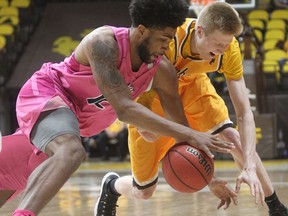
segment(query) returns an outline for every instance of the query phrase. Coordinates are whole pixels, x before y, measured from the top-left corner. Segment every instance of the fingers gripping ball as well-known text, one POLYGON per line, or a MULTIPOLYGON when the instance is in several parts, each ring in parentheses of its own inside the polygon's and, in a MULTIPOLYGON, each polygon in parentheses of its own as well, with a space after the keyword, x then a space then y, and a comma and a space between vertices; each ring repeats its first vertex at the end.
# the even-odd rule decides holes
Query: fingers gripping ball
POLYGON ((163 159, 162 163, 162 167, 163 175, 166 181, 171 187, 177 191, 185 193, 191 193, 196 192, 204 188, 211 180, 213 176, 214 172, 214 161, 210 158, 202 151, 197 149, 186 143, 180 143, 173 146, 167 153, 163 159))

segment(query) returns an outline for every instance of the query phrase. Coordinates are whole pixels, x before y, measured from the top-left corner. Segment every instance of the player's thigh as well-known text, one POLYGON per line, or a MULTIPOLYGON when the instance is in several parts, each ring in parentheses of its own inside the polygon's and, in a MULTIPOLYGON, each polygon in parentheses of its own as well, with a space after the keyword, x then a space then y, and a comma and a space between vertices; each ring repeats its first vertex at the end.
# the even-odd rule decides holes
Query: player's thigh
POLYGON ((166 153, 170 147, 174 144, 172 138, 164 137, 160 137, 157 141, 152 143, 145 140, 138 132, 137 128, 133 127, 134 126, 129 126, 129 148, 131 164, 132 173, 137 186, 141 186, 145 187, 147 185, 152 184, 157 182, 158 174, 159 163, 166 153))
POLYGON ((56 109, 42 112, 41 113, 31 132, 31 142, 39 149, 43 152, 47 153, 55 150, 50 149, 52 144, 50 143, 57 143, 56 141, 63 143, 70 143, 70 147, 74 143, 78 143, 82 145, 80 141, 80 131, 77 119, 75 115, 70 109, 66 107, 56 109), (47 148, 49 143, 49 149, 47 148))
POLYGON ((17 191, 13 190, 0 190, 0 208, 4 205, 9 198, 13 196, 12 195, 17 191))
POLYGON ((199 131, 208 132, 213 132, 225 124, 230 124, 232 123, 229 118, 228 110, 223 99, 219 96, 210 81, 206 74, 196 77, 190 84, 185 86, 181 88, 180 93, 185 111, 186 116, 192 128, 199 131))

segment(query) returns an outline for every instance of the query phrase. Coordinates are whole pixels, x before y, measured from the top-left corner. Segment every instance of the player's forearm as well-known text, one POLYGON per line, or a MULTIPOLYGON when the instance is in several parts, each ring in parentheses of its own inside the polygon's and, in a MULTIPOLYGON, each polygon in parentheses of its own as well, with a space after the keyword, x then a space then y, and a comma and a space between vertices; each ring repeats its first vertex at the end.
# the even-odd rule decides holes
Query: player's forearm
POLYGON ((238 117, 238 125, 240 137, 240 142, 241 140, 243 154, 244 160, 243 169, 255 169, 256 167, 255 163, 256 143, 256 134, 255 123, 253 117, 253 113, 251 112, 252 113, 248 113, 242 117, 238 117))
POLYGON ((161 104, 163 108, 165 115, 168 119, 174 122, 176 122, 180 124, 185 126, 190 127, 187 119, 185 115, 183 106, 180 98, 176 98, 171 100, 175 102, 173 104, 169 103, 170 104, 166 103, 168 104, 163 103, 161 104))
POLYGON ((131 103, 129 107, 124 108, 122 113, 118 113, 118 118, 122 121, 135 126, 143 130, 147 131, 164 136, 174 137, 178 141, 183 141, 187 140, 189 134, 193 133, 193 130, 180 124, 171 121, 159 116, 140 104, 136 103, 131 103))

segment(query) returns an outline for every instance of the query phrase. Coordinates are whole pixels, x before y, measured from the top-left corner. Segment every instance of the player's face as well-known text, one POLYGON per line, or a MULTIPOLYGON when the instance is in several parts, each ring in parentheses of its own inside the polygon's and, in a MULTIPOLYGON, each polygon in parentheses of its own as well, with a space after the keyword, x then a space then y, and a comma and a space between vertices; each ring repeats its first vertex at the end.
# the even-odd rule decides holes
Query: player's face
POLYGON ((174 36, 177 29, 169 28, 158 30, 160 29, 152 29, 148 30, 149 32, 146 37, 138 47, 138 53, 140 58, 142 62, 149 63, 153 62, 157 57, 165 54, 165 53, 169 48, 169 44, 174 36))
POLYGON ((226 34, 221 33, 221 32, 217 30, 207 35, 205 35, 204 31, 203 31, 199 33, 198 31, 198 36, 196 44, 197 50, 199 54, 204 60, 208 60, 209 61, 217 55, 221 55, 222 54, 226 51, 233 39, 234 35, 226 34))

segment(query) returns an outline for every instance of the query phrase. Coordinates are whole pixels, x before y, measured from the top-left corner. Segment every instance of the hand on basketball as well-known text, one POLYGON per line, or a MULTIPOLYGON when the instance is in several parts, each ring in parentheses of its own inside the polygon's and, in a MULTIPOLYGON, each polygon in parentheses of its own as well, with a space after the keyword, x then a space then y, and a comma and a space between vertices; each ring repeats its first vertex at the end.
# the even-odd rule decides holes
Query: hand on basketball
POLYGON ((250 170, 246 169, 248 170, 243 170, 236 180, 236 192, 238 193, 240 190, 240 186, 242 182, 243 182, 249 185, 252 196, 255 198, 255 203, 256 205, 260 202, 263 207, 264 203, 264 200, 265 196, 263 191, 262 186, 256 174, 256 170, 250 170))
POLYGON ((217 197, 221 200, 218 206, 217 205, 217 209, 220 209, 223 205, 225 210, 229 207, 231 203, 231 198, 235 206, 236 205, 238 204, 238 196, 236 192, 237 191, 234 191, 228 183, 228 182, 214 177, 213 178, 208 185, 211 192, 217 197))
POLYGON ((230 153, 232 148, 235 148, 234 144, 230 142, 225 141, 218 139, 218 136, 216 135, 211 135, 207 133, 199 132, 195 131, 196 135, 196 137, 194 134, 192 141, 189 142, 187 139, 188 144, 189 143, 193 146, 204 151, 210 158, 213 158, 214 156, 210 150, 211 150, 222 153, 230 153))

